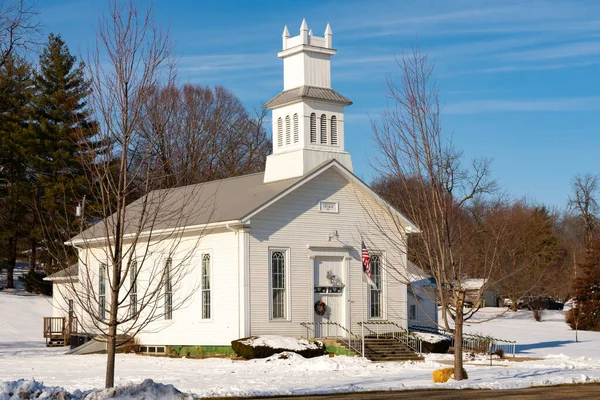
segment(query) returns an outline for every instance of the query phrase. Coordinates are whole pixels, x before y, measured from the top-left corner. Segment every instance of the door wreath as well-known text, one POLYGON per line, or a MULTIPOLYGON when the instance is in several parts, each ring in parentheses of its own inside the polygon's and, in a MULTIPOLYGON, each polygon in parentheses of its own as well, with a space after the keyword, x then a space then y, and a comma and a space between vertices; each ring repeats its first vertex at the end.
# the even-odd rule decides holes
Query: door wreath
POLYGON ((325 314, 327 307, 326 303, 325 303, 321 300, 320 300, 315 303, 314 308, 317 315, 321 316, 325 314))

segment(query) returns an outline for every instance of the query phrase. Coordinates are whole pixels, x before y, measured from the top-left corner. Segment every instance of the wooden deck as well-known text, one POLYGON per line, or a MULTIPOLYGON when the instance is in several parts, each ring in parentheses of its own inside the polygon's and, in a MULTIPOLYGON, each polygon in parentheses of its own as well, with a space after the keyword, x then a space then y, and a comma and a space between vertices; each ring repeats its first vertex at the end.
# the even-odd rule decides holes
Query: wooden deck
POLYGON ((46 341, 46 347, 63 346, 68 346, 70 343, 70 336, 77 333, 77 317, 43 317, 43 334, 46 341))

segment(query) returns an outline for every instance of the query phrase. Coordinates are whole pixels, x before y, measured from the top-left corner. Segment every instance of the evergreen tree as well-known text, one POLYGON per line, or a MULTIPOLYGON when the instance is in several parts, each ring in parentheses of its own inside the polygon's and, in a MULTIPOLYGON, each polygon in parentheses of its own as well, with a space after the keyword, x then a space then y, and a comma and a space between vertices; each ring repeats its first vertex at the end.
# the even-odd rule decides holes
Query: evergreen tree
POLYGON ((575 303, 574 307, 567 316, 567 321, 573 329, 589 330, 600 331, 600 239, 595 239, 588 245, 584 262, 579 268, 580 272, 579 276, 574 280, 573 287, 575 295, 575 303))
POLYGON ((39 71, 34 74, 35 95, 32 102, 33 113, 36 123, 32 125, 31 134, 37 148, 31 160, 37 175, 36 192, 32 199, 36 218, 36 229, 32 230, 32 251, 35 251, 36 243, 39 239, 46 238, 46 245, 50 246, 55 241, 62 241, 72 234, 79 222, 75 215, 76 206, 88 192, 85 167, 93 154, 82 152, 81 148, 89 148, 88 144, 92 143, 91 149, 99 147, 93 143, 97 125, 91 118, 86 99, 90 92, 90 87, 85 78, 83 63, 70 53, 66 44, 59 35, 50 34, 46 45, 39 59, 39 71))
POLYGON ((27 202, 31 195, 31 183, 34 178, 27 160, 29 153, 27 135, 30 116, 30 110, 29 106, 32 92, 31 79, 31 66, 21 58, 12 55, 0 69, 0 130, 0 257, 6 261, 7 277, 7 288, 14 288, 13 273, 18 253, 20 241, 28 230, 25 224, 28 219, 28 211, 27 202))

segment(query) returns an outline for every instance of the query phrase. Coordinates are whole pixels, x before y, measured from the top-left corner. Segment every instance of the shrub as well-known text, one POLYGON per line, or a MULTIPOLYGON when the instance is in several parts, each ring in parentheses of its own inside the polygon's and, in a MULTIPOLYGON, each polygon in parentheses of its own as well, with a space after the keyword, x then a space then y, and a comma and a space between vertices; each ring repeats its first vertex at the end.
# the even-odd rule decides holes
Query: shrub
MULTIPOLYGON (((454 368, 443 368, 445 369, 434 370, 432 374, 434 384, 435 383, 444 383, 448 381, 451 377, 453 377, 454 372, 454 368)), ((466 370, 462 369, 464 379, 468 379, 468 376, 466 370)))
POLYGON ((52 296, 52 282, 42 280, 47 276, 45 272, 40 272, 33 270, 31 270, 26 274, 18 278, 24 282, 25 289, 27 292, 52 296))
POLYGON ((451 339, 446 339, 435 342, 429 342, 422 339, 422 346, 421 351, 424 353, 439 353, 443 354, 447 353, 450 347, 451 343, 451 339))
POLYGON ((537 322, 541 322, 544 311, 543 309, 533 309, 533 314, 534 318, 537 322))
POLYGON ((314 342, 316 348, 306 348, 301 350, 297 350, 278 348, 274 348, 266 346, 246 344, 245 341, 258 338, 257 336, 250 336, 252 337, 242 338, 231 342, 233 351, 239 356, 246 359, 261 358, 267 358, 275 354, 286 352, 292 352, 300 355, 305 358, 309 358, 321 356, 327 354, 326 348, 324 344, 320 342, 314 342))
POLYGON ((492 353, 497 356, 501 359, 505 357, 504 356, 505 353, 503 349, 497 349, 492 353))

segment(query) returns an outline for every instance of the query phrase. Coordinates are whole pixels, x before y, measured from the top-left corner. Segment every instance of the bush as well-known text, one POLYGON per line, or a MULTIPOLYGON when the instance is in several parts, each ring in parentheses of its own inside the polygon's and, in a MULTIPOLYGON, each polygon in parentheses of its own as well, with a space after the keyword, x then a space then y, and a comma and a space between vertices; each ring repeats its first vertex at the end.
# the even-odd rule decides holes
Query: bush
POLYGON ((440 340, 440 341, 432 343, 422 339, 422 346, 421 351, 424 353, 439 353, 443 354, 448 352, 451 344, 451 340, 449 339, 440 340))
POLYGON ((534 318, 537 322, 541 322, 544 311, 543 309, 533 309, 533 314, 534 318))
POLYGON ((244 343, 246 340, 259 338, 256 336, 250 336, 252 337, 242 338, 231 342, 233 351, 239 356, 246 359, 263 358, 267 358, 275 354, 286 352, 292 352, 300 355, 306 358, 311 358, 321 356, 327 354, 326 348, 324 344, 320 342, 314 342, 317 348, 307 348, 300 350, 285 349, 279 348, 274 348, 266 346, 252 346, 254 345, 244 343))
POLYGON ((24 282, 25 289, 27 292, 41 294, 51 296, 52 294, 52 282, 42 280, 47 276, 45 272, 39 272, 34 270, 30 270, 27 274, 19 277, 20 280, 24 282))

